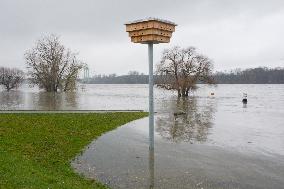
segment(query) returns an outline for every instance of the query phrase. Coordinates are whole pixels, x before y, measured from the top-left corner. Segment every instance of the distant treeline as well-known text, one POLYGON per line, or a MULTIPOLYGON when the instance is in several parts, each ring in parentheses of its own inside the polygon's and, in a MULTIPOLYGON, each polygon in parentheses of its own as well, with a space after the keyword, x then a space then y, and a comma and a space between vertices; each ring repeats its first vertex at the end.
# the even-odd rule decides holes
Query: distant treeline
POLYGON ((238 69, 228 72, 220 72, 216 73, 214 77, 216 82, 220 84, 284 84, 284 68, 271 68, 262 67, 258 68, 245 69, 245 70, 238 69))
MULTIPOLYGON (((229 71, 221 72, 217 72, 214 76, 215 80, 217 84, 284 84, 284 68, 271 68, 262 67, 258 68, 254 68, 242 70, 241 69, 237 69, 229 71)), ((117 76, 116 74, 104 75, 96 75, 90 79, 80 80, 84 83, 97 84, 148 84, 148 75, 143 74, 136 71, 130 71, 127 75, 117 76)), ((155 76, 156 80, 159 76, 155 76)))
POLYGON ((139 73, 135 71, 131 71, 133 72, 129 72, 128 75, 117 76, 116 74, 104 75, 96 75, 91 78, 83 80, 82 81, 83 83, 96 84, 147 84, 148 82, 148 75, 144 75, 143 73, 139 73))

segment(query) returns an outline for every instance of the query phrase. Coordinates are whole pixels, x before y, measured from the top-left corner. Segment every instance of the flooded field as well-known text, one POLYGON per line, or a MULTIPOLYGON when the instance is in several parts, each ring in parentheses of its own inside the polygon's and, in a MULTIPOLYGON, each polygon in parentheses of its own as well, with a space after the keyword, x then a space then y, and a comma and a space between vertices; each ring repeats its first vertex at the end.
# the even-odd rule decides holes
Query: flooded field
MULTIPOLYGON (((284 184, 284 85, 218 85, 214 87, 199 84, 199 89, 186 99, 178 98, 172 92, 155 89, 155 147, 155 153, 148 151, 148 122, 147 118, 130 123, 104 135, 92 143, 81 156, 77 157, 73 164, 74 168, 87 177, 97 179, 115 188, 282 188, 284 184), (241 101, 243 93, 248 93, 248 105, 243 105, 241 101), (214 95, 210 95, 213 91, 214 95)), ((50 94, 25 86, 19 90, 8 93, 0 90, 0 110, 7 110, 147 110, 148 104, 148 90, 147 85, 85 85, 79 87, 78 91, 69 93, 50 94)))

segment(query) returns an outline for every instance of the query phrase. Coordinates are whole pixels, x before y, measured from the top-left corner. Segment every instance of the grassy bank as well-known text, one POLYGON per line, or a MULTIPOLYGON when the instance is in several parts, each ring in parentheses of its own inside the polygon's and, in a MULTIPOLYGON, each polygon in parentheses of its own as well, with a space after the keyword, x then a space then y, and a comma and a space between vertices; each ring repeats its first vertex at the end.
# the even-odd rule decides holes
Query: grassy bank
POLYGON ((86 180, 74 172, 70 165, 70 161, 88 144, 94 139, 103 133, 111 130, 130 121, 146 116, 147 114, 142 112, 138 113, 130 112, 121 113, 101 113, 79 114, 66 113, 62 114, 0 114, 0 188, 46 188, 64 188, 68 189, 75 188, 105 188, 101 185, 93 181, 86 180))

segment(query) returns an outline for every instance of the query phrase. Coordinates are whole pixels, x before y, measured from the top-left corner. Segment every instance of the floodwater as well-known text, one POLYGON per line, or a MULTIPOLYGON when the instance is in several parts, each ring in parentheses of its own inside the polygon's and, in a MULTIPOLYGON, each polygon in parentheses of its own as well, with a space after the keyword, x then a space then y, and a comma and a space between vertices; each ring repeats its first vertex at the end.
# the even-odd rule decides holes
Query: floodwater
MULTIPOLYGON (((205 85, 199 85, 200 88, 189 97, 179 99, 172 92, 155 89, 155 147, 155 151, 148 152, 148 118, 137 120, 110 132, 105 134, 89 145, 82 154, 77 157, 72 163, 75 170, 89 178, 96 179, 114 188, 218 188, 283 188, 284 184, 284 85, 219 85, 212 87, 205 85), (241 101, 243 93, 248 93, 248 105, 243 105, 241 101), (210 95, 211 91, 215 95, 210 95)), ((0 90, 0 110, 7 110, 147 110, 148 104, 148 90, 147 85, 85 85, 79 87, 78 92, 55 94, 42 92, 35 88, 29 88, 25 86, 19 90, 8 93, 0 90)))
MULTIPOLYGON (((0 89, 0 110, 139 110, 147 110, 148 98, 148 90, 147 85, 96 85, 91 84, 87 85, 80 85, 77 91, 62 93, 48 93, 40 90, 36 87, 31 88, 27 85, 23 85, 19 90, 7 92, 0 89)), ((158 90, 157 98, 165 98, 173 93, 158 90)))

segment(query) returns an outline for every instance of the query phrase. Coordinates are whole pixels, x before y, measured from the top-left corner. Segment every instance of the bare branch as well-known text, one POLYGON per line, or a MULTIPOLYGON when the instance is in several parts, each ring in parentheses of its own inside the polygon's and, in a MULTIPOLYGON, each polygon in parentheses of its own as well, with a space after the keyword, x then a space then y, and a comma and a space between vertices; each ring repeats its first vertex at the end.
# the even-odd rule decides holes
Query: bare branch
POLYGON ((46 91, 53 92, 61 91, 72 90, 76 88, 76 81, 78 74, 79 70, 83 67, 83 63, 76 58, 77 54, 73 53, 63 45, 59 42, 59 37, 55 35, 50 35, 38 40, 34 48, 26 52, 25 57, 27 66, 29 70, 29 74, 31 78, 31 83, 37 85, 41 88, 45 89, 46 91))
POLYGON ((158 76, 157 85, 162 88, 170 90, 177 90, 179 96, 188 96, 189 91, 196 88, 197 82, 201 82, 210 84, 214 83, 212 75, 213 68, 213 64, 211 60, 207 57, 203 55, 197 53, 195 47, 181 48, 177 46, 170 49, 167 49, 163 51, 161 62, 157 66, 156 73, 158 76))
POLYGON ((3 85, 6 90, 9 91, 12 89, 17 88, 20 86, 24 79, 24 72, 21 70, 14 68, 8 68, 0 67, 0 85, 3 85))

